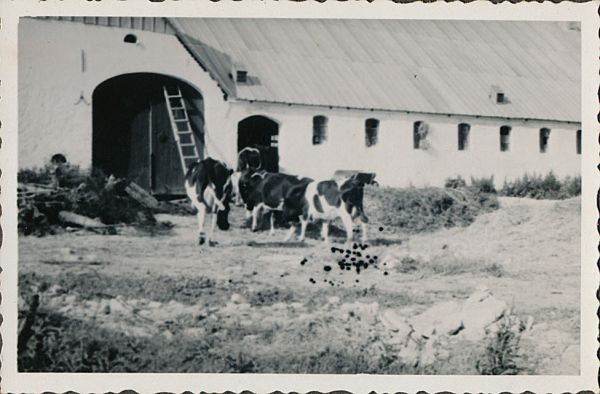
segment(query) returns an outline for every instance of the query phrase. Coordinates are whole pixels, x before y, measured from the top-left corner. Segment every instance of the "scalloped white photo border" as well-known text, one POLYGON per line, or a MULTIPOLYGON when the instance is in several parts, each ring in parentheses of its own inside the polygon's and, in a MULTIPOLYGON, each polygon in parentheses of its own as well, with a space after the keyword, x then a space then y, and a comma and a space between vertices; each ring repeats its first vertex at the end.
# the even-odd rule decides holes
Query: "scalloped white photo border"
POLYGON ((288 1, 225 0, 216 2, 187 0, 155 2, 147 0, 103 0, 99 1, 69 0, 0 0, 0 136, 2 140, 0 151, 1 186, 0 203, 2 208, 0 220, 3 238, 0 250, 2 314, 1 392, 103 392, 130 389, 142 393, 163 391, 174 392, 216 392, 249 390, 256 393, 279 391, 291 392, 346 390, 357 393, 368 392, 416 392, 422 390, 429 392, 447 391, 456 392, 521 392, 528 390, 535 392, 576 392, 582 390, 598 391, 598 325, 596 292, 600 282, 598 267, 598 244, 596 194, 600 185, 598 162, 598 133, 599 41, 598 1, 583 2, 495 4, 481 2, 463 3, 395 3, 391 1, 319 2, 310 0, 302 2, 288 1), (582 38, 582 116, 583 142, 582 146, 581 295, 581 367, 579 376, 471 376, 354 375, 229 374, 105 373, 17 373, 17 273, 18 259, 16 190, 18 142, 17 31, 18 19, 22 16, 61 16, 87 16, 250 17, 273 18, 463 19, 490 20, 549 20, 580 21, 582 38))

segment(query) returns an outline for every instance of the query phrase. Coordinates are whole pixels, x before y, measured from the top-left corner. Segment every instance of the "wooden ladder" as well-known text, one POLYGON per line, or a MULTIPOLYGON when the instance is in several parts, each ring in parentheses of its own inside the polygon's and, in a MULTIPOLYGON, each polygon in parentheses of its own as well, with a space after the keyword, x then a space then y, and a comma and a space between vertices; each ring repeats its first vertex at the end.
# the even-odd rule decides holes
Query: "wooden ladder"
POLYGON ((179 86, 170 86, 172 87, 163 86, 164 95, 171 124, 173 135, 177 144, 184 177, 190 164, 198 160, 200 156, 198 150, 184 100, 179 86))

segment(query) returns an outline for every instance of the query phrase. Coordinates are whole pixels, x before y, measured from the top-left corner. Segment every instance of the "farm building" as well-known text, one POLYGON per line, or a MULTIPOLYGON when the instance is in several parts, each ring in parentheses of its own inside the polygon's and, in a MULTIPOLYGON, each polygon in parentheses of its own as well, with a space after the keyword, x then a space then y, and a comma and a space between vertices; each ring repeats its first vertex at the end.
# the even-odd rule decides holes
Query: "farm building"
POLYGON ((577 24, 550 22, 383 20, 195 19, 105 17, 21 18, 19 26, 19 167, 43 166, 53 154, 62 153, 73 163, 128 177, 155 194, 181 194, 183 186, 182 158, 213 156, 235 167, 238 150, 253 143, 272 146, 272 163, 278 170, 317 178, 330 176, 337 170, 374 171, 380 184, 395 186, 441 185, 447 177, 494 176, 496 183, 528 173, 567 175, 579 175, 581 161, 580 32, 577 24))

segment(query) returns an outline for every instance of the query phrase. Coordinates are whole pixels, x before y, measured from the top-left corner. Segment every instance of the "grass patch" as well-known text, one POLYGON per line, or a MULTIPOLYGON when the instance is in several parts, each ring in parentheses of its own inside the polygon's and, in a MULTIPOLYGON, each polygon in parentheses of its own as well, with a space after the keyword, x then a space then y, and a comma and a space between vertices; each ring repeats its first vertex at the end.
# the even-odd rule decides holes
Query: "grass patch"
POLYGON ((42 292, 54 285, 58 285, 66 291, 76 293, 84 300, 99 298, 115 298, 120 295, 126 298, 145 298, 153 301, 168 302, 172 300, 188 304, 196 303, 198 300, 224 303, 227 298, 225 283, 218 287, 215 281, 205 277, 173 276, 162 275, 158 276, 133 276, 127 277, 106 275, 95 272, 78 273, 66 272, 54 276, 40 275, 33 272, 19 274, 19 291, 26 294, 29 289, 37 289, 42 292))
POLYGON ((456 189, 448 188, 395 188, 366 186, 365 191, 365 208, 374 223, 412 233, 430 231, 445 227, 466 226, 472 223, 477 215, 499 208, 497 197, 493 193, 483 192, 476 188, 460 188, 456 189))
POLYGON ((427 261, 422 261, 410 256, 406 256, 400 259, 399 263, 394 266, 394 271, 399 273, 408 274, 420 272, 426 274, 444 275, 446 276, 459 275, 467 273, 476 274, 482 274, 499 278, 505 276, 506 272, 501 264, 495 262, 491 263, 487 263, 480 260, 466 258, 449 255, 442 255, 433 258, 427 261))
POLYGON ((562 180, 555 176, 553 171, 544 176, 535 174, 526 174, 522 177, 509 182, 505 182, 499 194, 503 196, 516 197, 524 197, 538 199, 564 199, 580 195, 581 193, 581 176, 563 178, 562 180))

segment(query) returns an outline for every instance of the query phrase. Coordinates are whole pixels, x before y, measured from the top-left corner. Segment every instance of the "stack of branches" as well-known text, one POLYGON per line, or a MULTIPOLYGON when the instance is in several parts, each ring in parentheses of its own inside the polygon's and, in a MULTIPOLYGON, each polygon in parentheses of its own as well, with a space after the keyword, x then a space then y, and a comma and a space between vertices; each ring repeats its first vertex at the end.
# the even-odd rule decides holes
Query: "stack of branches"
POLYGON ((154 226, 158 224, 153 212, 161 212, 161 205, 156 199, 135 183, 113 177, 107 177, 99 171, 93 171, 89 175, 82 177, 76 186, 71 185, 60 187, 53 187, 43 183, 32 182, 28 179, 22 179, 18 186, 18 227, 20 232, 25 235, 38 235, 53 234, 67 227, 76 228, 85 228, 103 234, 115 234, 118 228, 124 225, 154 226))

